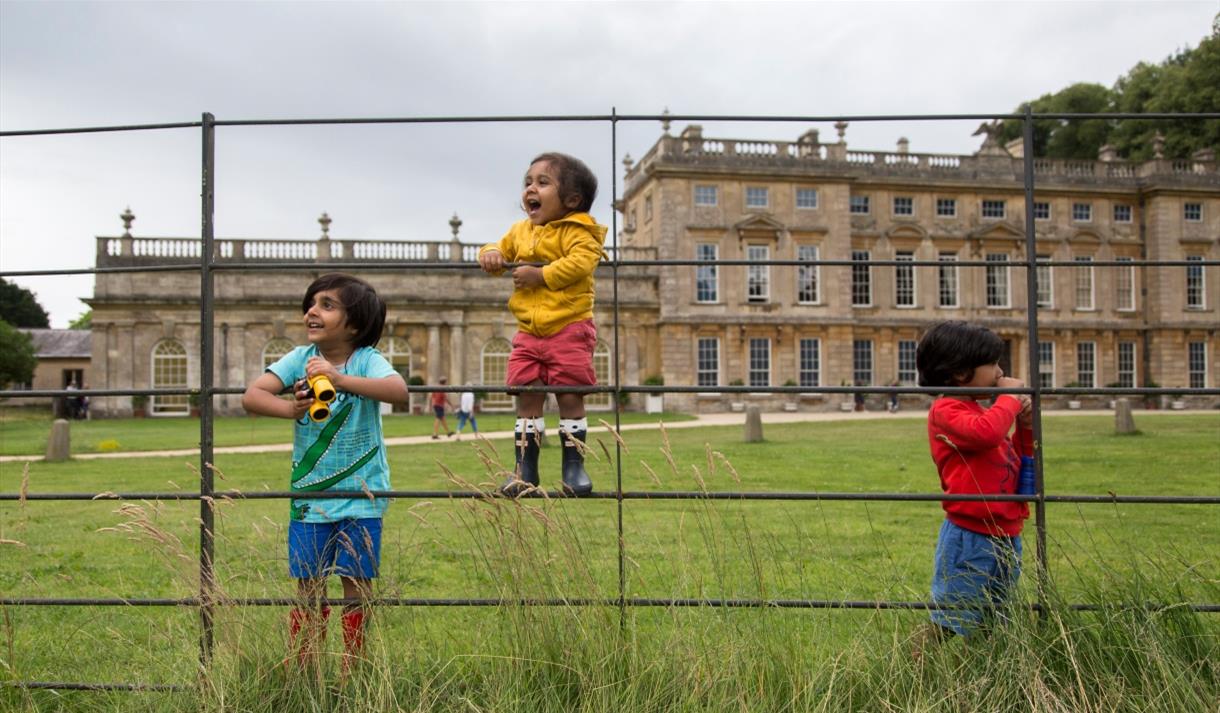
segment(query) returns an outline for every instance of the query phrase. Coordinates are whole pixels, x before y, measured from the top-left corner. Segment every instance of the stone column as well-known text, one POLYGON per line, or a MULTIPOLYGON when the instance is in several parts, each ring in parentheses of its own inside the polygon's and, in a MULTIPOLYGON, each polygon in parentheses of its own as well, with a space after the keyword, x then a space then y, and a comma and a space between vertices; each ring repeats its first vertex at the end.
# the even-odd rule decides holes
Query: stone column
POLYGON ((469 380, 466 367, 465 351, 464 319, 459 319, 458 321, 450 325, 450 354, 449 377, 450 383, 455 385, 464 384, 469 380))
POLYGON ((428 328, 427 358, 428 362, 427 369, 427 380, 429 384, 437 384, 439 377, 443 373, 440 367, 441 353, 440 324, 430 324, 428 328))

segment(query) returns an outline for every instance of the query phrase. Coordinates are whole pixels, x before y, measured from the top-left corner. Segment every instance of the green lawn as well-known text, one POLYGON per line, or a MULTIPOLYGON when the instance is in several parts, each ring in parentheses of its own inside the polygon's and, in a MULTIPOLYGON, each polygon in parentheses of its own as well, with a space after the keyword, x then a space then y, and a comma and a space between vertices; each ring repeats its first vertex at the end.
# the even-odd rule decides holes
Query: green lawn
MULTIPOLYGON (((198 418, 159 417, 136 419, 101 419, 71 422, 71 451, 75 454, 121 451, 171 450, 197 448, 200 440, 200 422, 198 418)), ((0 412, 0 455, 40 455, 45 452, 52 419, 44 410, 19 409, 0 412)), ((219 447, 291 443, 291 425, 282 419, 253 416, 215 418, 214 445, 219 447)), ((382 419, 386 438, 432 434, 433 418, 429 415, 391 414, 382 419)), ((480 430, 489 432, 512 430, 515 417, 507 413, 484 413, 476 416, 480 430)), ((625 411, 620 416, 622 424, 655 422, 659 416, 625 411)), ((614 423, 614 413, 589 412, 590 423, 596 423, 598 418, 614 423)), ((687 414, 667 413, 662 417, 669 422, 692 419, 687 414)), ((456 429, 456 416, 448 414, 449 427, 456 429)), ((552 427, 557 423, 555 414, 549 414, 547 426, 552 427)))
MULTIPOLYGON (((938 503, 889 503, 630 500, 622 502, 627 596, 926 601, 932 549, 942 516, 938 503)), ((619 591, 616 500, 437 500, 394 502, 386 516, 379 594, 408 597, 615 597, 619 591)), ((666 440, 657 430, 625 432, 622 474, 624 490, 932 492, 938 487, 921 420, 878 420, 766 425, 765 443, 743 444, 740 427, 673 429, 666 440)), ((0 538, 21 544, 0 545, 0 592, 9 597, 179 597, 197 594, 198 502, 0 502, 0 538)), ((1179 597, 1188 601, 1220 601, 1220 519, 1215 505, 1048 505, 1049 567, 1057 593, 1070 601, 1092 601, 1114 588, 1119 596, 1179 597)), ((9 607, 4 613, 0 668, 24 680, 97 680, 190 681, 197 657, 197 613, 156 608, 9 607)), ((1220 495, 1220 413, 1139 418, 1139 436, 1115 436, 1111 416, 1055 417, 1045 423, 1045 470, 1049 493, 1220 495)), ((916 612, 836 611, 674 611, 646 609, 629 612, 633 653, 661 655, 681 640, 678 657, 715 657, 718 645, 760 628, 764 643, 752 655, 776 646, 796 657, 785 664, 817 667, 865 644, 883 649, 924 617, 916 612)), ((497 609, 409 608, 380 611, 377 640, 392 660, 430 666, 443 657, 520 656, 521 626, 555 626, 562 632, 618 627, 617 609, 592 608, 507 614, 497 609)), ((292 592, 285 565, 286 502, 250 500, 218 503, 216 567, 221 592, 233 596, 287 596, 292 592)), ((197 490, 195 464, 187 457, 29 464, 29 492, 197 490)), ((487 446, 467 441, 390 448, 392 479, 396 489, 461 489, 451 478, 491 488, 511 453, 508 439, 487 446)), ((218 619, 218 651, 235 667, 248 656, 273 658, 281 647, 283 609, 224 609, 218 619)), ((287 489, 288 456, 277 454, 218 455, 219 487, 249 492, 287 489)), ((598 490, 612 490, 617 476, 613 436, 593 433, 590 471, 598 490)), ((23 478, 24 465, 0 462, 0 492, 16 492, 23 478)), ((557 447, 542 451, 543 481, 559 482, 557 447)), ((1035 581, 1033 536, 1026 540, 1026 590, 1035 581)), ((407 418, 403 427, 430 432, 430 420, 407 418)), ((145 424, 120 422, 134 434, 145 424)), ((1220 630, 1213 614, 1208 639, 1220 630)))

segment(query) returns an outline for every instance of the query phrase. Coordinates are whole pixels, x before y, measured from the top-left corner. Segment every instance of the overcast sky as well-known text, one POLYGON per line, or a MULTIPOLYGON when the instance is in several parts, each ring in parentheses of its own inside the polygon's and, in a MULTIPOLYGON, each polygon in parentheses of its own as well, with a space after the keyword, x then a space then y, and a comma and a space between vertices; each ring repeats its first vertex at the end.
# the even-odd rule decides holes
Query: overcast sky
MULTIPOLYGON (((650 114, 794 116, 1011 112, 1024 101, 1081 80, 1109 85, 1139 61, 1155 62, 1206 37, 1218 8, 1216 2, 828 3, 468 3, 0 2, 0 130, 197 121, 205 110, 223 119, 572 115, 650 114)), ((609 122, 301 127, 220 127, 217 131, 216 237, 316 239, 320 213, 329 212, 336 239, 434 240, 448 238, 450 215, 460 214, 465 243, 494 241, 517 218, 520 179, 534 154, 553 148, 584 157, 603 181, 594 216, 609 226, 612 171, 621 183, 623 153, 639 157, 658 139, 660 125, 620 122, 613 156, 609 122)), ((93 267, 97 236, 121 234, 120 212, 131 206, 136 236, 199 236, 200 131, 184 129, 112 134, 0 138, 0 271, 93 267)), ((977 122, 852 124, 846 136, 850 147, 889 150, 905 135, 913 152, 971 153, 978 148, 977 122)), ((91 295, 93 277, 8 278, 32 290, 60 328, 87 308, 78 298, 91 295)), ((836 136, 831 125, 702 122, 706 137, 792 139, 813 127, 827 142, 836 136)))

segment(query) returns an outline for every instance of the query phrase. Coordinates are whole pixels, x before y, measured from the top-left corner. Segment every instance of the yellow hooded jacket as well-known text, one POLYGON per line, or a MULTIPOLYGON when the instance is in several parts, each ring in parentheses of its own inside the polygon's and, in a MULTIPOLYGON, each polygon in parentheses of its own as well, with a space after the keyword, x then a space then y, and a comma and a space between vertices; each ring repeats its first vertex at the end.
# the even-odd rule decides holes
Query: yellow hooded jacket
POLYGON ((479 254, 498 249, 506 262, 545 263, 542 271, 545 287, 515 289, 508 303, 521 331, 540 337, 551 336, 569 324, 592 318, 594 299, 593 273, 602 256, 607 227, 599 224, 587 213, 576 212, 541 226, 535 226, 527 219, 514 224, 499 242, 483 245, 479 254))

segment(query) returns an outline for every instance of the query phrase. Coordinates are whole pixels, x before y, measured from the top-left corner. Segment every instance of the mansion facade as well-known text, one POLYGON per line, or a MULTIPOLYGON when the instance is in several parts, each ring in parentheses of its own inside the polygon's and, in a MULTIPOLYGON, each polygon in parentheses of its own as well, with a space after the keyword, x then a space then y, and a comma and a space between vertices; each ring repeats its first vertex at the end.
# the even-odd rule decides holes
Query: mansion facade
MULTIPOLYGON (((989 136, 975 155, 911 154, 904 139, 894 152, 848 150, 844 124, 838 124, 838 141, 824 144, 813 130, 790 142, 705 138, 699 125, 662 135, 639 162, 626 158, 619 233, 610 252, 626 263, 617 270, 618 310, 614 310, 612 272, 605 264, 598 272, 596 373, 602 384, 656 382, 709 389, 665 395, 665 408, 695 412, 731 410, 754 402, 766 409, 836 409, 844 396, 816 393, 817 386, 914 384, 916 340, 928 325, 947 318, 979 321, 999 333, 1008 345, 1005 372, 1029 379, 1025 267, 1025 206, 1020 145, 1000 146, 989 136), (808 387, 803 394, 718 393, 717 386, 808 387), (798 264, 842 260, 842 265, 798 264)), ((1210 150, 1188 158, 1128 162, 1104 147, 1097 161, 1035 160, 1034 224, 1038 259, 1069 264, 1036 267, 1039 343, 1036 364, 1043 386, 1214 388, 1220 367, 1220 269, 1193 262, 1220 260, 1220 171, 1210 150), (1138 260, 1183 261, 1178 266, 1094 265, 1138 260)), ((477 246, 460 243, 456 215, 449 242, 332 241, 324 214, 320 239, 308 242, 216 239, 215 306, 216 388, 242 388, 284 352, 305 340, 298 307, 305 284, 334 261, 368 264, 367 270, 345 268, 374 284, 389 306, 382 352, 403 375, 432 385, 445 375, 451 384, 501 384, 515 324, 505 307, 512 281, 477 270, 477 246), (274 270, 275 262, 317 262, 316 271, 274 270)), ((93 299, 92 385, 104 389, 194 387, 199 384, 199 276, 185 273, 98 273, 93 299)), ((199 263, 199 239, 132 237, 129 214, 123 236, 97 238, 98 267, 199 263)), ((131 413, 132 397, 96 398, 93 409, 98 415, 131 413)), ((187 413, 187 397, 161 397, 150 404, 152 414, 187 413)), ((217 398, 219 413, 240 413, 239 396, 217 398)), ((489 391, 483 408, 512 408, 508 397, 489 391)), ((588 398, 591 409, 610 409, 610 394, 588 398)), ((1198 397, 1198 405, 1213 405, 1215 397, 1198 397)))

